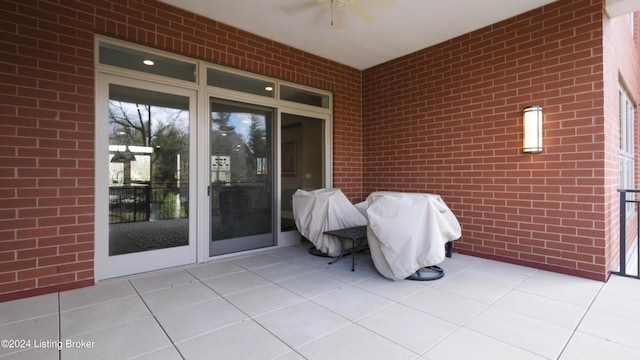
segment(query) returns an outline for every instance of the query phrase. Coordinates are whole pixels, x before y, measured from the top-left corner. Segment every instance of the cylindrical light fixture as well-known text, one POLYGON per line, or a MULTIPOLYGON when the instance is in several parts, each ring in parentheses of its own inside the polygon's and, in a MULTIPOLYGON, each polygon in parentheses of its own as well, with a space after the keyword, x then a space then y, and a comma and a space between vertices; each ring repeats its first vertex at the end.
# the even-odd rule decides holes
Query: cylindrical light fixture
POLYGON ((523 108, 523 153, 542 153, 543 149, 542 116, 542 107, 537 105, 535 106, 531 106, 523 108))

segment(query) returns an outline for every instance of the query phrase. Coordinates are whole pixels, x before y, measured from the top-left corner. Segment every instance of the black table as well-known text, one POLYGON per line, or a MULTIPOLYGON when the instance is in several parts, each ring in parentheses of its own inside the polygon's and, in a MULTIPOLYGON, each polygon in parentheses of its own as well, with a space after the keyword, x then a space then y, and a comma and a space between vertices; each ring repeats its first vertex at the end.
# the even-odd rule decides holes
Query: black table
POLYGON ((324 234, 331 235, 335 236, 339 238, 341 242, 341 252, 338 258, 330 262, 329 264, 332 264, 341 259, 342 259, 345 253, 345 248, 344 241, 351 240, 352 244, 351 248, 352 260, 352 271, 356 270, 355 269, 355 252, 357 251, 364 250, 368 248, 368 244, 366 242, 356 248, 356 242, 368 239, 367 238, 367 225, 363 226, 359 226, 335 230, 325 231, 324 234))

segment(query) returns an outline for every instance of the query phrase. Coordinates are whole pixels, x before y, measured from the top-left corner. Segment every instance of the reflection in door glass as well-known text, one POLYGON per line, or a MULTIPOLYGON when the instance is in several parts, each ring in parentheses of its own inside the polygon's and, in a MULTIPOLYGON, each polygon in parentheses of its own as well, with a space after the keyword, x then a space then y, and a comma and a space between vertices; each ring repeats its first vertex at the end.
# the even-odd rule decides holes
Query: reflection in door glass
POLYGON ((281 231, 287 231, 296 230, 292 206, 292 197, 296 190, 300 189, 309 190, 319 189, 325 186, 324 177, 324 121, 321 119, 283 113, 281 117, 281 137, 282 141, 281 148, 281 185, 281 231))
POLYGON ((109 256, 187 245, 189 241, 188 226, 189 179, 188 175, 189 151, 189 98, 111 84, 110 88, 109 101, 109 252, 109 256))
POLYGON ((274 245, 273 230, 272 191, 273 185, 271 167, 272 140, 271 125, 273 121, 273 109, 257 107, 218 100, 212 102, 210 143, 211 141, 211 240, 217 243, 211 247, 211 255, 274 245), (253 239, 233 242, 238 246, 232 245, 228 247, 218 240, 238 239, 237 238, 253 239))

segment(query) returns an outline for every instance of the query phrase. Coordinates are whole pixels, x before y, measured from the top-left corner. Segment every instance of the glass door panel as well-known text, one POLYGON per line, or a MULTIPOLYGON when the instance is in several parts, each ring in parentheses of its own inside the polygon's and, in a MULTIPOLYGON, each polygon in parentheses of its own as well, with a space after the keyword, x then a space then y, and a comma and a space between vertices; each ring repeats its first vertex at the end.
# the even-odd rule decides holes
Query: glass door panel
POLYGON ((103 220, 109 226, 96 229, 96 278, 105 278, 119 276, 195 262, 196 258, 195 236, 190 236, 190 196, 191 190, 192 133, 190 129, 195 119, 192 109, 195 105, 196 92, 133 80, 118 80, 113 79, 98 89, 98 109, 106 113, 100 115, 97 125, 97 142, 97 153, 106 155, 98 164, 96 189, 106 189, 107 197, 96 212, 100 228, 103 220))
POLYGON ((281 200, 281 232, 296 230, 292 207, 292 196, 297 189, 311 190, 326 187, 325 177, 325 121, 322 119, 282 112, 281 117, 281 200))
POLYGON ((242 251, 275 245, 273 199, 274 176, 273 171, 273 128, 275 109, 212 98, 210 112, 210 155, 211 159, 210 194, 211 203, 210 256, 242 251))

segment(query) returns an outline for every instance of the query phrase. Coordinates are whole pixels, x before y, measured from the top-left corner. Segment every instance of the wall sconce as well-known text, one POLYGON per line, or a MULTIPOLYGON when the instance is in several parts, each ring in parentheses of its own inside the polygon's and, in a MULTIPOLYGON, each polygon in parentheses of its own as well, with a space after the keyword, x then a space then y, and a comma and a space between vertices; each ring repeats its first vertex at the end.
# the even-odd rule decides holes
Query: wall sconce
POLYGON ((543 138, 542 127, 542 107, 537 105, 523 108, 523 153, 542 153, 543 149, 542 142, 543 138))

